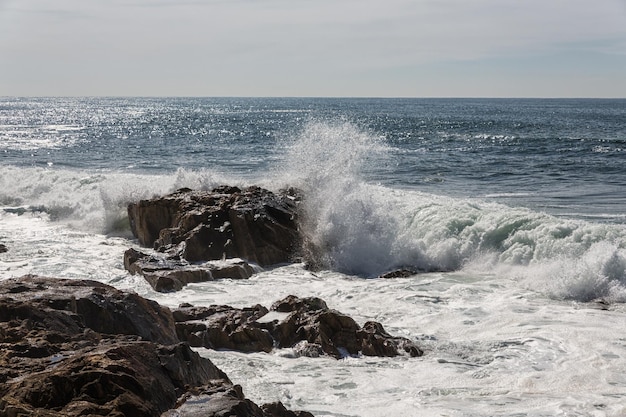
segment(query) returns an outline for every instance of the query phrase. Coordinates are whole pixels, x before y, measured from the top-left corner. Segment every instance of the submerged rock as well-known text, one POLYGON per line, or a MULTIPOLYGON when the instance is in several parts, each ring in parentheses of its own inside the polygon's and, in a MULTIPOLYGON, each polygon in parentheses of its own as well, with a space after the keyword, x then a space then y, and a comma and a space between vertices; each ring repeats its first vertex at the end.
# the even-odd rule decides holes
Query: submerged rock
POLYGON ((387 279, 396 278, 407 278, 418 274, 419 272, 412 269, 404 268, 400 269, 398 269, 387 272, 382 274, 377 277, 380 278, 387 279))
POLYGON ((124 253, 124 267, 132 274, 141 274, 155 290, 161 292, 168 292, 180 290, 189 283, 211 281, 217 279, 248 279, 256 270, 248 263, 241 259, 236 258, 218 261, 210 261, 202 263, 190 263, 181 258, 146 254, 131 248, 124 253))
POLYGON ((4 253, 8 251, 8 249, 4 244, 0 244, 0 253, 4 253))
POLYGON ((32 276, 0 281, 0 415, 12 416, 31 415, 51 417, 94 415, 156 417, 164 414, 173 416, 200 415, 204 417, 232 415, 270 417, 276 415, 265 411, 244 397, 240 387, 232 384, 228 377, 209 360, 200 356, 186 343, 180 343, 177 337, 172 312, 154 302, 94 281, 56 279, 32 276), (204 401, 186 404, 194 395, 201 395, 204 401), (173 414, 168 411, 177 407, 173 414))
POLYGON ((285 192, 277 194, 259 187, 242 188, 223 186, 210 191, 193 191, 189 189, 182 189, 168 195, 150 200, 144 200, 128 205, 128 213, 132 232, 143 246, 152 246, 159 251, 173 253, 190 262, 217 260, 228 258, 239 258, 264 266, 272 265, 291 261, 299 248, 301 239, 298 231, 296 197, 285 192))
POLYGON ((379 322, 368 322, 361 328, 352 318, 335 310, 329 309, 324 301, 316 297, 302 298, 290 296, 275 303, 270 310, 260 305, 242 309, 225 306, 198 307, 188 306, 181 307, 173 311, 179 338, 188 342, 193 346, 217 349, 230 349, 245 352, 261 351, 270 352, 274 347, 285 348, 292 348, 297 355, 317 357, 324 354, 337 358, 341 358, 347 355, 392 356, 407 354, 412 357, 420 356, 424 353, 420 348, 408 339, 390 336, 379 322))

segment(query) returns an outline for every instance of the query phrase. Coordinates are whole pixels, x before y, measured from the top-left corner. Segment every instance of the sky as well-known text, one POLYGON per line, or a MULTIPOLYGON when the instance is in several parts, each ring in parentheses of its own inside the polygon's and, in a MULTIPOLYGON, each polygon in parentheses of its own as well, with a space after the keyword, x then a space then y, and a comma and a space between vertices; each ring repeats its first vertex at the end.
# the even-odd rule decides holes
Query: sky
POLYGON ((626 98, 626 0, 223 0, 0 0, 0 96, 295 96, 352 97, 608 97, 626 98))

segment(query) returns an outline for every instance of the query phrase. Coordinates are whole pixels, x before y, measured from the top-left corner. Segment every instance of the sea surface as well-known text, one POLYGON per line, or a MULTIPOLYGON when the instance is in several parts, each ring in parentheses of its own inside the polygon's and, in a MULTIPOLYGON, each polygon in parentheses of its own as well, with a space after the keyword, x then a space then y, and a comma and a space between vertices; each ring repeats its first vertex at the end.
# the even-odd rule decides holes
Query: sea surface
POLYGON ((378 320, 389 333, 412 339, 426 350, 423 358, 348 357, 342 360, 298 357, 289 349, 256 354, 200 349, 257 403, 281 400, 288 408, 308 410, 317 416, 626 416, 626 100, 578 99, 357 99, 290 98, 0 98, 0 241, 9 251, 0 255, 0 279, 31 274, 101 281, 174 307, 185 301, 197 305, 267 306, 287 295, 322 297, 329 306, 353 317, 359 322, 378 320), (307 196, 304 209, 312 222, 310 238, 324 248, 325 270, 314 273, 297 264, 275 266, 244 281, 227 280, 189 285, 178 293, 155 293, 142 278, 129 275, 123 268, 122 252, 138 245, 129 232, 126 204, 184 188, 209 189, 221 185, 259 185, 275 190, 290 186, 300 187, 307 196), (422 272, 409 278, 377 279, 378 275, 400 267, 422 272))

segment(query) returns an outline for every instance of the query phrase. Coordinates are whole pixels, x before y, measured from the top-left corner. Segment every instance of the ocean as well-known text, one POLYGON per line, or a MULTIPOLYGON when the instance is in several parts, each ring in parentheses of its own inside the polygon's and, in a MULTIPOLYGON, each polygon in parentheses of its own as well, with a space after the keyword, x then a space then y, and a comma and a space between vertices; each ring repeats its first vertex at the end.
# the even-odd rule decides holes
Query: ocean
POLYGON ((575 99, 174 98, 0 98, 0 240, 9 250, 0 254, 0 279, 32 274, 100 281, 174 307, 184 302, 200 305, 267 306, 287 295, 322 297, 330 307, 352 316, 359 323, 376 320, 391 334, 412 339, 426 351, 422 358, 349 357, 344 359, 294 357, 289 349, 253 354, 200 349, 258 404, 280 400, 289 408, 307 410, 318 416, 626 416, 626 100, 575 99), (123 251, 138 244, 129 232, 126 204, 184 188, 209 189, 219 185, 260 185, 274 191, 291 185, 304 191, 306 215, 313 220, 310 238, 323 248, 324 270, 314 272, 297 263, 269 268, 244 281, 229 280, 192 284, 175 293, 157 293, 140 277, 130 275, 123 269, 123 251), (406 267, 421 272, 408 278, 376 279, 381 273, 406 267))

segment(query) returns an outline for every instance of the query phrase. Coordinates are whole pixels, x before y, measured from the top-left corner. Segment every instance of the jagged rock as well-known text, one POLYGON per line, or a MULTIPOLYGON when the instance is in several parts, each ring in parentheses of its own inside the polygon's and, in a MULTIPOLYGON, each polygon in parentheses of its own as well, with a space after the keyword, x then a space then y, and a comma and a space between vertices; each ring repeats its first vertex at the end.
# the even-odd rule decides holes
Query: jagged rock
POLYGON ((218 378, 224 385, 231 385, 226 375, 211 363, 194 352, 185 344, 165 346, 143 341, 108 341, 104 343, 73 351, 60 353, 48 362, 48 366, 41 365, 37 372, 31 372, 6 382, 0 403, 0 415, 41 415, 50 416, 93 415, 114 415, 157 416, 174 406, 179 398, 190 386, 200 386, 218 378))
POLYGON ((261 407, 264 413, 269 417, 313 417, 313 414, 303 411, 291 411, 286 409, 284 405, 280 402, 276 402, 274 403, 266 404, 261 407))
POLYGON ((24 336, 30 331, 41 331, 44 336, 49 338, 51 333, 74 336, 86 329, 104 335, 135 335, 147 340, 162 344, 178 343, 171 311, 155 302, 131 293, 122 292, 110 286, 95 281, 83 280, 57 279, 35 276, 25 277, 0 281, 0 294, 1 300, 0 319, 4 322, 10 321, 12 333, 26 326, 24 336))
POLYGON ((408 269, 404 268, 402 269, 398 269, 391 271, 385 273, 378 276, 378 278, 386 278, 384 279, 393 278, 406 278, 417 274, 420 273, 412 269, 408 269))
POLYGON ((198 264, 192 264, 175 256, 171 258, 155 255, 149 255, 131 248, 124 253, 124 267, 132 274, 141 274, 155 290, 161 292, 168 292, 180 290, 189 283, 211 281, 217 279, 248 279, 255 271, 253 267, 242 259, 236 258, 218 261, 210 261, 198 264))
POLYGON ((233 385, 226 375, 207 359, 201 357, 186 343, 180 343, 176 335, 173 316, 170 310, 156 303, 97 282, 84 280, 64 280, 32 276, 0 281, 0 416, 35 416, 50 417, 94 415, 156 417, 175 407, 184 409, 186 400, 194 393, 205 396, 201 404, 188 404, 198 410, 198 414, 177 413, 172 416, 199 415, 206 417, 230 415, 272 417, 244 397, 240 387, 233 385))
POLYGON ((4 244, 0 244, 0 253, 4 253, 8 251, 8 249, 4 244))
POLYGON ((185 402, 178 408, 165 413, 160 417, 205 417, 209 416, 222 417, 274 417, 273 415, 265 413, 261 408, 251 401, 246 399, 242 392, 241 387, 237 385, 226 387, 223 385, 209 386, 187 397, 185 402))
POLYGON ((297 355, 316 357, 324 354, 339 358, 349 355, 394 356, 404 353, 414 357, 423 355, 421 349, 408 339, 390 336, 379 322, 367 322, 362 328, 351 318, 335 310, 329 309, 324 301, 316 297, 301 298, 293 296, 289 296, 273 304, 271 311, 259 305, 245 309, 238 309, 228 306, 195 307, 189 306, 181 307, 173 312, 179 338, 187 341, 193 346, 200 346, 216 349, 230 349, 245 352, 259 351, 270 352, 274 347, 285 348, 292 348, 297 355))
POLYGON ((151 200, 144 200, 128 205, 128 213, 132 231, 142 245, 151 246, 162 252, 175 253, 189 262, 215 260, 238 257, 262 266, 272 265, 291 261, 300 244, 300 236, 297 225, 297 215, 296 198, 286 192, 278 194, 258 187, 239 188, 223 186, 210 191, 193 191, 189 189, 181 189, 174 193, 151 200))
POLYGON ((269 332, 257 324, 256 320, 268 313, 267 308, 257 305, 249 308, 237 309, 227 306, 195 307, 185 307, 177 309, 173 313, 177 322, 176 326, 179 338, 189 342, 192 346, 216 349, 227 349, 245 352, 270 352, 273 348, 273 339, 269 332))

